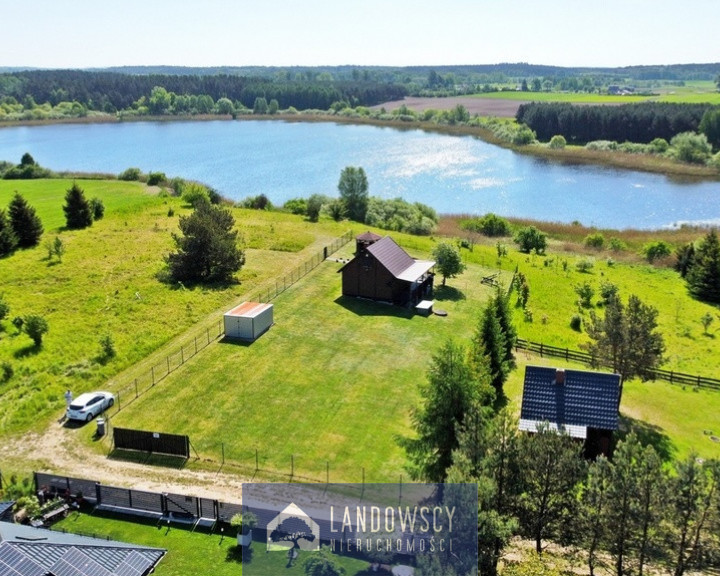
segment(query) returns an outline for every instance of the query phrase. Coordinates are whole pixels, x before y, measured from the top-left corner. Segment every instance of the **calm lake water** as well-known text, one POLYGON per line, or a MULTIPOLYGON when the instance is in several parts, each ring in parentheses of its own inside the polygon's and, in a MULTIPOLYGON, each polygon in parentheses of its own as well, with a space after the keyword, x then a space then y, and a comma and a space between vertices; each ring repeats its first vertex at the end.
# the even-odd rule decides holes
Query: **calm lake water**
POLYGON ((113 124, 55 125, 32 127, 6 127, 0 129, 0 159, 18 162, 24 152, 30 152, 38 163, 55 170, 119 173, 129 167, 202 181, 235 200, 264 193, 276 204, 317 193, 336 196, 340 172, 346 165, 363 166, 368 176, 371 195, 387 198, 399 197, 428 204, 441 213, 496 214, 615 228, 654 228, 674 226, 684 223, 720 223, 720 182, 682 183, 658 175, 589 166, 568 166, 517 154, 469 136, 451 136, 420 131, 341 124, 243 120, 239 121, 134 122, 113 124))

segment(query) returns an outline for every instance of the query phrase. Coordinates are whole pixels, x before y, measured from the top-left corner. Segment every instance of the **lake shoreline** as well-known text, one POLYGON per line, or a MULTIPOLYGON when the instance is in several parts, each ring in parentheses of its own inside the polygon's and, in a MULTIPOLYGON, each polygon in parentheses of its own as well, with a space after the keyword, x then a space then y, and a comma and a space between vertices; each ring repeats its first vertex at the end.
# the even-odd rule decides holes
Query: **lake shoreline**
POLYGON ((258 115, 250 114, 233 117, 226 115, 164 116, 137 116, 95 115, 77 118, 7 121, 0 122, 0 130, 5 127, 38 126, 61 124, 107 124, 131 122, 193 122, 249 120, 317 123, 321 122, 388 127, 400 130, 420 130, 440 134, 476 137, 486 142, 521 154, 567 165, 587 165, 602 166, 630 171, 637 171, 664 175, 670 178, 685 182, 720 181, 720 170, 712 167, 688 164, 657 156, 612 151, 589 150, 579 146, 568 146, 562 149, 552 149, 542 144, 535 144, 520 146, 506 142, 496 137, 489 129, 477 126, 459 125, 441 125, 422 121, 382 120, 374 118, 350 117, 331 114, 297 114, 258 115))

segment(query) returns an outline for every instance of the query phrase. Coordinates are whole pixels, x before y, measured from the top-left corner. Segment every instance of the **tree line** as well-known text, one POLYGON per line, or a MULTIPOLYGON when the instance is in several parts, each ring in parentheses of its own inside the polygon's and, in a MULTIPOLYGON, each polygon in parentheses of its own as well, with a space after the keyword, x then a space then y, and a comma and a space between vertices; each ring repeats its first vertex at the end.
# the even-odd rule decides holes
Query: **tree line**
POLYGON ((328 109, 335 101, 346 101, 358 105, 370 106, 386 101, 401 98, 407 93, 404 87, 393 83, 356 81, 352 80, 334 81, 279 80, 271 81, 265 79, 225 74, 211 75, 165 75, 159 74, 139 75, 71 70, 42 70, 17 72, 0 75, 0 99, 13 99, 17 102, 30 105, 48 103, 54 106, 61 102, 76 102, 90 110, 96 110, 110 113, 131 108, 135 102, 144 97, 149 98, 153 88, 160 87, 178 95, 207 95, 215 101, 221 98, 226 98, 250 108, 258 96, 277 100, 283 108, 293 106, 299 109, 319 108, 328 109))
POLYGON ((554 135, 562 135, 570 143, 585 143, 597 140, 624 142, 649 143, 658 138, 669 140, 675 135, 685 132, 696 132, 706 112, 714 108, 709 104, 641 103, 616 106, 574 106, 568 103, 545 103, 533 102, 519 107, 516 117, 517 123, 523 123, 533 130, 541 141, 549 141, 554 135))

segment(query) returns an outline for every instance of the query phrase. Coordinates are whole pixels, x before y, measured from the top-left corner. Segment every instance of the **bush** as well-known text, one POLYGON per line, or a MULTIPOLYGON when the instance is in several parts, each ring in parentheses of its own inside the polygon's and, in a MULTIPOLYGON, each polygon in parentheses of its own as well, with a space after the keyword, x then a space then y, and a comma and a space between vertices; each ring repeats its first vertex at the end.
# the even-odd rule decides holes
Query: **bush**
POLYGON ((11 363, 8 361, 3 361, 0 367, 0 383, 6 383, 12 378, 14 374, 14 370, 11 363))
POLYGON ((549 148, 554 149, 564 149, 567 144, 565 137, 561 135, 554 135, 551 139, 549 143, 549 148))
POLYGON ((664 241, 653 241, 645 244, 642 249, 643 254, 649 263, 653 263, 655 261, 669 256, 672 252, 670 245, 664 241))
POLYGON ((198 203, 203 202, 210 203, 210 198, 206 187, 195 182, 186 183, 183 187, 182 200, 194 208, 197 207, 198 203))
POLYGON ((521 146, 528 145, 534 142, 536 138, 536 134, 531 129, 526 126, 522 126, 515 132, 512 138, 512 142, 514 145, 521 146))
POLYGON ((313 194, 308 198, 306 206, 306 212, 308 219, 312 222, 317 222, 319 218, 319 215, 323 205, 327 203, 331 200, 323 195, 317 194, 313 194))
POLYGON ((4 320, 7 316, 9 314, 10 308, 9 304, 5 301, 3 294, 0 294, 0 321, 4 320))
POLYGON ((603 248, 605 241, 603 234, 596 232, 587 235, 584 240, 584 245, 590 248, 593 248, 599 250, 603 248))
POLYGON ((534 250, 538 254, 544 253, 547 245, 547 236, 542 232, 532 225, 527 227, 523 228, 516 233, 514 240, 519 246, 521 252, 528 253, 534 250))
POLYGON ((165 173, 161 172, 152 172, 148 174, 147 184, 150 186, 157 186, 166 181, 166 177, 165 173))
POLYGON ((594 260, 587 258, 581 258, 576 264, 576 268, 578 272, 583 273, 589 273, 593 269, 594 265, 594 260))
POLYGON ((101 349, 100 359, 102 362, 106 362, 115 357, 117 353, 115 347, 114 342, 111 335, 107 334, 101 338, 99 342, 101 349))
POLYGON ((654 153, 662 154, 666 152, 670 146, 668 142, 663 138, 656 138, 651 141, 649 145, 651 149, 654 153))
POLYGON ((588 308, 592 307, 592 299, 595 295, 595 291, 592 287, 590 283, 586 281, 581 284, 575 285, 574 290, 579 297, 579 301, 580 306, 584 308, 588 308))
POLYGON ((43 336, 48 332, 49 328, 48 324, 44 317, 36 315, 30 315, 25 318, 23 324, 24 330, 33 341, 36 347, 41 347, 43 336))
POLYGON ((491 237, 509 236, 511 232, 510 224, 507 220, 492 213, 488 213, 482 217, 470 220, 462 223, 462 228, 470 231, 475 232, 491 237))
POLYGON ((617 150, 617 142, 604 140, 599 140, 588 142, 585 146, 586 150, 602 151, 617 150))
POLYGON ((289 200, 285 202, 283 208, 293 214, 300 215, 306 214, 307 210, 307 201, 303 198, 295 198, 289 200))
POLYGON ((105 209, 104 204, 101 199, 97 198, 98 197, 93 197, 89 202, 93 217, 94 220, 99 220, 103 218, 105 209))
POLYGON ((581 333, 582 330, 582 317, 578 314, 574 314, 571 318, 570 325, 571 329, 581 333))
POLYGON ((711 157, 712 148, 705 134, 697 134, 693 132, 686 132, 675 135, 671 140, 671 149, 667 152, 677 159, 688 163, 703 164, 711 157))
POLYGON ((129 181, 140 181, 141 172, 139 168, 132 167, 127 169, 118 175, 118 180, 129 181))
POLYGON ((72 229, 82 229, 92 225, 93 219, 93 211, 89 203, 85 197, 83 190, 74 182, 71 188, 67 190, 65 197, 65 203, 63 207, 65 215, 67 228, 72 229))
POLYGON ((627 250, 627 244, 623 241, 615 237, 611 237, 609 241, 609 245, 610 249, 614 252, 619 252, 627 250))
POLYGON ((249 197, 242 201, 241 205, 245 208, 253 209, 258 210, 268 210, 272 209, 272 204, 268 198, 265 194, 261 194, 253 197, 249 197))

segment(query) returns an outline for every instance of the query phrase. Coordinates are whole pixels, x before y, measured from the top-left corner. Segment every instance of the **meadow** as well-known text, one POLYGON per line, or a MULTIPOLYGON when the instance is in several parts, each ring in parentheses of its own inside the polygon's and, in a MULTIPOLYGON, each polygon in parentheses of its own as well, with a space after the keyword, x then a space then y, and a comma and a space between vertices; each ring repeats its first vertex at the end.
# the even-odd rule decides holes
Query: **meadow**
MULTIPOLYGON (((448 317, 417 317, 403 309, 340 297, 339 263, 329 259, 274 300, 276 325, 253 345, 215 342, 111 419, 114 425, 188 434, 201 459, 188 465, 215 467, 224 457, 228 467, 244 474, 255 472, 255 457, 265 478, 307 478, 338 481, 394 481, 404 474, 404 455, 397 438, 411 433, 410 416, 432 355, 449 336, 467 345, 491 289, 479 280, 494 273, 506 288, 516 268, 528 277, 531 318, 519 307, 514 311, 520 337, 553 345, 579 348, 588 336, 569 327, 573 313, 588 319, 590 310, 578 307, 574 286, 587 281, 597 292, 592 304, 596 310, 601 282, 616 283, 625 299, 632 293, 659 309, 659 324, 667 345, 665 368, 712 376, 720 370, 716 341, 718 321, 705 332, 699 319, 708 312, 716 316, 718 309, 691 299, 676 272, 642 262, 629 231, 626 252, 590 251, 573 242, 573 234, 547 225, 552 235, 547 256, 519 254, 510 238, 499 239, 508 254, 498 258, 495 239, 474 238, 473 248, 460 250, 468 270, 435 291, 436 308, 447 310, 448 317), (580 260, 592 263, 587 273, 577 270, 580 260)), ((216 324, 222 312, 307 259, 349 227, 324 218, 314 224, 287 213, 233 209, 247 248, 247 262, 235 284, 208 288, 163 284, 158 278, 179 216, 190 211, 179 200, 134 183, 81 181, 89 196, 99 195, 106 204, 106 217, 82 232, 64 230, 60 205, 70 181, 0 182, 0 207, 17 188, 38 209, 49 239, 59 234, 68 247, 62 262, 49 262, 42 246, 0 260, 2 291, 11 308, 10 317, 39 311, 47 317, 51 328, 39 350, 6 319, 0 337, 0 359, 11 363, 16 374, 0 388, 3 407, 1 436, 46 426, 62 413, 64 390, 123 389, 158 356, 187 334, 210 322, 216 324), (110 333, 119 354, 109 361, 101 362, 99 337, 110 333)), ((694 450, 705 457, 720 456, 720 448, 703 433, 715 426, 720 394, 659 383, 626 382, 622 410, 625 427, 642 430, 646 437, 663 445, 666 456, 681 457, 694 450)), ((520 353, 506 391, 512 403, 519 406, 524 365, 548 361, 520 353)), ((428 258, 439 237, 392 236, 414 257, 428 258)), ((77 439, 103 453, 108 445, 92 441, 93 425, 77 429, 77 439)), ((703 235, 701 230, 683 230, 676 243, 703 235)), ((334 256, 349 258, 355 245, 351 243, 334 256)))
POLYGON ((173 285, 162 282, 158 276, 164 268, 163 256, 173 249, 172 233, 177 231, 178 218, 191 210, 178 199, 139 183, 95 180, 77 180, 88 198, 98 196, 105 204, 105 217, 86 230, 64 229, 63 198, 72 180, 0 181, 0 207, 5 207, 17 189, 36 210, 46 228, 40 245, 0 259, 0 292, 11 308, 7 318, 0 323, 0 361, 10 364, 14 374, 9 381, 0 385, 0 400, 4 406, 0 419, 0 435, 25 432, 32 423, 48 424, 64 407, 63 393, 69 388, 76 395, 84 391, 106 387, 108 381, 210 316, 242 300, 242 295, 305 260, 347 229, 347 225, 326 221, 315 226, 288 215, 233 209, 246 250, 247 264, 237 276, 237 283, 210 287, 173 285), (36 348, 28 336, 15 330, 11 319, 37 313, 45 317, 50 327, 40 348, 36 348), (48 258, 45 242, 59 236, 67 250, 61 261, 48 258), (117 353, 113 359, 103 358, 100 339, 110 335, 117 353))

